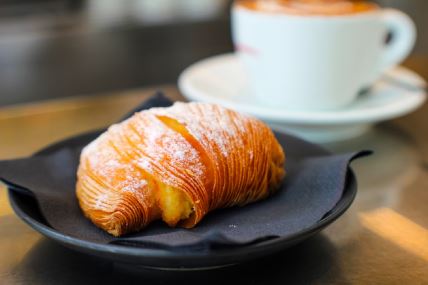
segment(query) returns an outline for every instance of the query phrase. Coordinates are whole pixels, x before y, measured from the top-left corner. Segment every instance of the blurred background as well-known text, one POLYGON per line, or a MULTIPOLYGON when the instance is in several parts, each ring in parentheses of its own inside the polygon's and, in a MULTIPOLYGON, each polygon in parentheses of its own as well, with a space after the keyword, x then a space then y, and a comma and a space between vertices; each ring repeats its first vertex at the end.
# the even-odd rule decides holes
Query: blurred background
MULTIPOLYGON (((197 60, 216 54, 232 51, 229 24, 229 10, 231 1, 226 0, 32 0, 2 0, 0 4, 0 107, 9 105, 81 95, 89 95, 170 83, 175 83, 180 71, 197 60)), ((378 0, 381 6, 399 8, 411 16, 417 24, 419 32, 418 43, 411 57, 404 64, 415 70, 428 80, 428 16, 428 0, 378 0)))

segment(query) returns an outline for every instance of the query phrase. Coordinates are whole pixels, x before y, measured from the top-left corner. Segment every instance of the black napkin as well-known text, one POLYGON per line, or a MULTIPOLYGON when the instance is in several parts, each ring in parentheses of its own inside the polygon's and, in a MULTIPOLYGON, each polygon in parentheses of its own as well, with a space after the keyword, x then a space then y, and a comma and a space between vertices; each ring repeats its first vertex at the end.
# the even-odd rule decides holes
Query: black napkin
MULTIPOLYGON (((4 161, 0 161, 0 179, 6 183, 12 191, 18 191, 22 194, 31 195, 35 198, 48 225, 64 234, 84 240, 101 243, 113 243, 134 246, 141 246, 153 248, 184 249, 191 247, 204 249, 216 246, 234 246, 250 244, 272 238, 292 235, 313 225, 334 207, 341 198, 349 172, 349 163, 354 159, 368 153, 363 152, 339 155, 332 155, 317 146, 285 134, 276 134, 279 141, 285 149, 287 156, 286 170, 287 174, 283 187, 273 196, 265 200, 247 206, 217 210, 208 214, 194 229, 170 228, 161 222, 156 222, 140 232, 119 238, 114 238, 96 227, 84 217, 78 205, 75 193, 76 170, 78 165, 80 152, 83 147, 99 135, 103 131, 97 131, 69 139, 53 145, 28 158, 4 161)), ((169 106, 173 103, 161 94, 157 94, 129 114, 125 118, 137 111, 153 107, 169 106)))

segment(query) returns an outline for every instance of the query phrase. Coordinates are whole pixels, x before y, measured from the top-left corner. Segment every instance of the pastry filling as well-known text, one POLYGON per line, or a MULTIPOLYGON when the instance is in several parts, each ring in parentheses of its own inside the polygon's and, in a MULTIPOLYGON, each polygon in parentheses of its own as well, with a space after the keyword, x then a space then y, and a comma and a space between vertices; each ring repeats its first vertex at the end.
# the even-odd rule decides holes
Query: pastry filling
POLYGON ((166 185, 160 185, 158 195, 159 206, 162 214, 162 220, 166 222, 170 226, 174 226, 181 220, 188 219, 193 212, 193 207, 187 196, 183 192, 166 185))

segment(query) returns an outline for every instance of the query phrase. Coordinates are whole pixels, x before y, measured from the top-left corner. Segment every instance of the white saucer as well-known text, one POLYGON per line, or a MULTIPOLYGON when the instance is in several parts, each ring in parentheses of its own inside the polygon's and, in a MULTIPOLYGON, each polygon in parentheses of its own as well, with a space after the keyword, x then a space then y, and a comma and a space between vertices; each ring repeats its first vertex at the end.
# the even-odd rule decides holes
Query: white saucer
POLYGON ((412 71, 402 67, 398 67, 388 72, 365 93, 346 109, 327 111, 304 111, 288 110, 284 108, 277 108, 265 107, 256 102, 250 91, 247 81, 246 74, 237 57, 233 54, 225 54, 206 59, 194 64, 183 71, 178 80, 178 86, 183 95, 191 100, 214 103, 239 111, 253 115, 265 121, 274 129, 280 131, 285 131, 296 134, 308 140, 316 142, 326 142, 347 139, 361 134, 375 123, 398 117, 411 112, 423 104, 426 99, 426 83, 422 77, 412 71))

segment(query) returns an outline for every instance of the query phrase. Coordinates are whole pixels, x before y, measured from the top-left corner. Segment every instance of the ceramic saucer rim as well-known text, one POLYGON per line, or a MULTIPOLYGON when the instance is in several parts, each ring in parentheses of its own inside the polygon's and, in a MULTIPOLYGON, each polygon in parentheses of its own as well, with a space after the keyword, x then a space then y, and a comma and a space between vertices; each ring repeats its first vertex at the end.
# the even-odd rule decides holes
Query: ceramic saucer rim
MULTIPOLYGON (((401 97, 396 101, 385 106, 377 106, 374 108, 366 109, 331 111, 316 111, 276 110, 266 107, 261 107, 250 104, 242 104, 227 99, 223 97, 214 97, 200 91, 192 84, 191 79, 195 72, 221 60, 236 60, 236 55, 231 53, 214 56, 204 59, 193 64, 184 70, 180 75, 178 81, 178 86, 183 95, 187 98, 191 100, 215 103, 246 113, 254 115, 262 119, 273 122, 293 124, 334 125, 372 123, 386 120, 405 115, 415 110, 425 102, 426 98, 426 93, 423 88, 410 91, 403 89, 403 92, 408 93, 407 98, 401 97)), ((418 74, 400 65, 397 70, 411 75, 418 81, 425 82, 418 74)))

